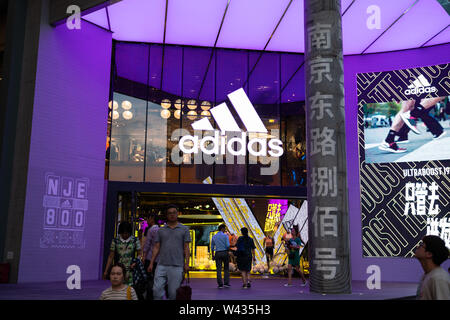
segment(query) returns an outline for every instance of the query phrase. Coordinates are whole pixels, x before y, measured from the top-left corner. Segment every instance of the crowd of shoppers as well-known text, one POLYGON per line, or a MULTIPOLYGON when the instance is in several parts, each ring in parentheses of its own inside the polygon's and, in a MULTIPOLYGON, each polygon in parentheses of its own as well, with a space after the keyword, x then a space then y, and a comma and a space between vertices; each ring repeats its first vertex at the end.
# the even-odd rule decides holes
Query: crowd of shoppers
MULTIPOLYGON (((178 221, 178 208, 171 204, 166 211, 167 223, 162 227, 158 227, 155 215, 149 215, 147 219, 148 227, 144 234, 143 251, 139 240, 132 236, 131 224, 123 221, 119 226, 119 236, 112 241, 104 275, 104 279, 110 279, 111 286, 102 292, 100 300, 134 300, 149 299, 160 300, 165 297, 170 300, 176 299, 176 293, 189 269, 189 262, 190 254, 189 245, 191 241, 189 228, 178 221), (143 293, 138 285, 143 277, 147 283, 143 293)), ((255 253, 256 245, 245 227, 240 230, 242 235, 238 237, 226 230, 226 226, 223 224, 218 227, 218 231, 211 240, 211 254, 216 263, 217 277, 217 284, 219 289, 230 287, 230 261, 235 261, 242 278, 242 289, 251 288, 250 272, 256 260, 255 253), (222 278, 222 269, 225 274, 222 278)), ((429 235, 424 237, 415 251, 415 257, 419 260, 424 272, 417 291, 417 299, 428 300, 450 300, 450 274, 440 266, 449 257, 449 251, 443 240, 436 236, 429 235)), ((282 238, 283 244, 288 257, 288 282, 284 285, 291 288, 293 271, 297 271, 302 281, 301 286, 305 286, 307 282, 300 266, 300 248, 305 245, 301 240, 298 226, 294 226, 282 238)), ((267 234, 263 241, 269 271, 270 262, 273 258, 274 239, 267 234)))
MULTIPOLYGON (((178 208, 174 205, 169 205, 166 210, 166 223, 162 228, 157 224, 156 216, 151 214, 147 218, 148 226, 143 235, 142 242, 132 235, 132 228, 130 222, 121 222, 118 232, 119 236, 112 241, 104 275, 104 279, 109 279, 112 286, 103 292, 99 299, 160 300, 165 297, 170 300, 175 299, 176 293, 189 269, 189 262, 190 254, 189 245, 191 241, 189 229, 178 221, 178 208), (147 285, 144 290, 138 285, 144 277, 147 285), (145 278, 139 271, 141 262, 145 273, 145 278)), ((211 240, 211 254, 216 263, 217 277, 217 284, 219 289, 230 287, 230 262, 234 262, 241 274, 242 280, 242 288, 247 289, 251 287, 250 273, 256 260, 255 251, 256 247, 253 239, 249 236, 247 228, 242 228, 240 237, 226 230, 226 225, 222 224, 218 227, 218 231, 211 240), (222 278, 222 269, 225 274, 222 278)), ((300 256, 298 252, 301 242, 298 237, 298 229, 293 229, 285 239, 291 239, 293 234, 298 246, 287 244, 286 248, 290 252, 295 253, 295 258, 289 260, 290 264, 298 271, 305 283, 305 279, 299 268, 300 256)), ((268 268, 273 257, 274 239, 267 235, 263 243, 266 253, 268 268)), ((289 272, 289 284, 293 276, 289 272)))

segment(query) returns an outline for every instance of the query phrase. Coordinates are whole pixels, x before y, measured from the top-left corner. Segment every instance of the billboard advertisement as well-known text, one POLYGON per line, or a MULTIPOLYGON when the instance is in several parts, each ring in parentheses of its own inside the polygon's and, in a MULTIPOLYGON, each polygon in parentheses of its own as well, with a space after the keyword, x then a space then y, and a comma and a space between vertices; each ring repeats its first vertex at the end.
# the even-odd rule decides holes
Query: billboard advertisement
POLYGON ((430 234, 440 236, 450 248, 450 81, 450 64, 439 65, 392 71, 357 74, 358 110, 358 131, 361 193, 362 235, 363 257, 413 257, 415 248, 423 236, 430 234))

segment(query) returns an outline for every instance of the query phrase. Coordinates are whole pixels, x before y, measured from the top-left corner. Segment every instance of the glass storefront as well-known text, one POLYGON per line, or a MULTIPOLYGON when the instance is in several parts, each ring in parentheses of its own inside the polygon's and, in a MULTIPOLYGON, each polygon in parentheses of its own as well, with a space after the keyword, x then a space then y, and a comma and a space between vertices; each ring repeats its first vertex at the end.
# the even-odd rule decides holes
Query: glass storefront
MULTIPOLYGON (((179 221, 191 229, 191 269, 199 271, 215 271, 215 264, 211 256, 211 239, 220 223, 225 223, 230 232, 240 237, 240 228, 247 226, 257 245, 257 265, 253 268, 262 272, 281 273, 286 272, 287 257, 281 239, 294 221, 300 221, 307 242, 306 217, 301 218, 299 213, 304 201, 298 191, 287 196, 286 189, 297 186, 306 188, 306 164, 303 55, 296 54, 150 44, 115 42, 112 84, 108 111, 109 121, 106 174, 110 184, 115 184, 114 191, 108 197, 107 216, 108 224, 117 228, 118 222, 127 220, 133 223, 135 235, 143 241, 147 214, 157 214, 159 224, 164 224, 164 212, 168 204, 176 204, 180 209, 179 221), (276 236, 275 258, 270 270, 265 270, 266 262, 263 241, 265 235, 276 236), (165 191, 157 189, 166 184, 176 184, 181 187, 174 191, 174 185, 165 191), (252 193, 251 188, 265 187, 263 193, 252 193), (283 215, 289 207, 291 216, 283 223, 283 215), (219 191, 228 186, 240 191, 219 191), (211 188, 199 191, 203 184, 210 184, 211 188)), ((307 246, 302 252, 302 268, 308 273, 307 246)), ((105 243, 109 243, 113 234, 106 234, 105 243)))
MULTIPOLYGON (((175 204, 179 209, 179 221, 189 227, 192 242, 190 248, 191 253, 190 266, 192 271, 215 271, 216 267, 211 254, 211 237, 216 234, 219 224, 227 224, 227 232, 230 237, 230 242, 233 243, 232 233, 236 239, 240 236, 239 232, 232 231, 236 228, 230 222, 222 204, 239 200, 247 206, 251 215, 250 220, 254 218, 253 223, 238 222, 239 228, 244 226, 249 229, 249 233, 256 243, 257 258, 259 253, 258 264, 254 270, 267 267, 264 251, 263 236, 268 235, 274 238, 275 242, 274 258, 269 269, 261 269, 261 273, 283 274, 286 270, 281 267, 287 263, 287 255, 281 239, 289 225, 289 219, 283 219, 289 208, 297 210, 302 207, 304 200, 294 199, 243 198, 239 199, 233 198, 213 198, 206 196, 169 195, 153 194, 144 192, 134 193, 134 200, 132 193, 119 193, 118 198, 119 209, 115 222, 126 220, 132 222, 134 229, 134 235, 140 239, 143 246, 145 239, 145 231, 148 227, 146 217, 150 214, 156 215, 156 222, 162 226, 165 221, 165 210, 169 204, 175 204), (137 208, 132 208, 132 200, 137 208)), ((301 261, 304 272, 308 274, 307 250, 302 250, 302 256, 301 261)), ((230 262, 235 264, 235 257, 230 252, 230 262)), ((300 231, 307 226, 299 225, 300 231)), ((233 212, 238 217, 240 213, 233 212)))
POLYGON ((303 55, 282 53, 264 53, 253 51, 167 46, 116 42, 114 48, 115 58, 111 100, 109 104, 110 128, 108 143, 109 168, 108 172, 110 181, 201 184, 209 177, 214 184, 284 186, 306 186, 305 134, 303 72, 303 55), (227 96, 242 87, 267 132, 258 133, 247 131, 247 122, 227 96), (214 115, 214 108, 222 104, 230 113, 231 121, 238 125, 240 132, 226 132, 226 137, 220 140, 225 133, 221 129, 226 115, 214 115), (193 145, 193 140, 179 142, 182 138, 189 135, 200 139, 212 137, 202 145, 211 151, 219 142, 221 154, 208 154, 202 151, 200 145, 193 145), (269 152, 272 139, 280 139, 283 149, 282 156, 272 156, 269 152), (212 130, 194 131, 195 125, 209 123, 212 130), (234 137, 232 149, 243 152, 235 156, 231 155, 227 144, 234 137), (187 150, 197 147, 198 152, 186 153, 181 151, 182 143, 187 150), (220 132, 218 140, 211 142, 215 131, 220 132), (243 142, 238 141, 242 133, 247 134, 243 142))

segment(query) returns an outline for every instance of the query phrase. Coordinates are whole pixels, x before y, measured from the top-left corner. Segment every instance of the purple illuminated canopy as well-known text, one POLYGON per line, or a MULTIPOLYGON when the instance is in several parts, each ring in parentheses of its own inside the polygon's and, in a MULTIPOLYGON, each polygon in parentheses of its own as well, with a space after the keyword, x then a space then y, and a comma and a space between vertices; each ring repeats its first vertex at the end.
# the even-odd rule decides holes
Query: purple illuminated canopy
MULTIPOLYGON (((303 23, 304 5, 303 0, 188 0, 170 0, 166 11, 166 0, 122 0, 107 7, 85 15, 84 19, 112 31, 115 40, 215 47, 302 53, 304 49, 304 36, 303 23)), ((437 0, 397 0, 393 1, 381 0, 341 0, 341 7, 343 28, 344 54, 358 54, 402 50, 446 43, 450 42, 450 17, 437 0)))

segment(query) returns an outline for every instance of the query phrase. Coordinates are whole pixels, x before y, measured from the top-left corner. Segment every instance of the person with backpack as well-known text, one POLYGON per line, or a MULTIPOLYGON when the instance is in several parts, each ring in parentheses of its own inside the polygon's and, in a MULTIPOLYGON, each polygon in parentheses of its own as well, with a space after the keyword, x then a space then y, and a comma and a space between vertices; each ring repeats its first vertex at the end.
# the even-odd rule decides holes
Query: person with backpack
POLYGON ((246 289, 251 287, 250 280, 250 273, 252 266, 252 262, 256 262, 255 251, 256 247, 252 238, 248 236, 248 229, 244 227, 241 230, 242 236, 238 238, 236 245, 237 249, 236 253, 237 255, 237 266, 241 273, 243 284, 242 288, 246 289))
POLYGON ((108 271, 114 261, 115 264, 120 263, 124 265, 126 273, 128 277, 125 281, 127 285, 133 286, 133 278, 131 270, 136 266, 136 260, 133 264, 133 260, 136 256, 142 259, 142 252, 139 239, 132 237, 132 227, 130 223, 126 221, 120 223, 118 230, 119 236, 113 239, 110 248, 110 253, 108 257, 106 266, 104 274, 104 279, 108 278, 108 271))

